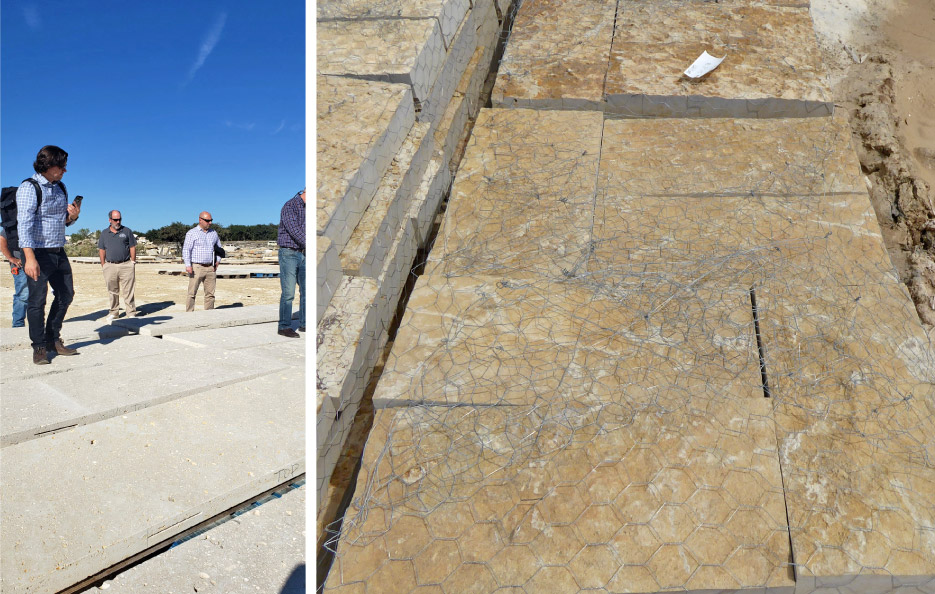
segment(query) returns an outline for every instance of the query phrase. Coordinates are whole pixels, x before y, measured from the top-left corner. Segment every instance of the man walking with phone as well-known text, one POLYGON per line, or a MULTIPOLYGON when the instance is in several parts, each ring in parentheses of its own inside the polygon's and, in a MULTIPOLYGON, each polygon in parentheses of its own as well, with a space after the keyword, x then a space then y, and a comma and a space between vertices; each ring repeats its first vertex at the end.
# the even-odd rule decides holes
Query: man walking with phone
POLYGON ((119 300, 122 293, 127 317, 137 316, 135 305, 135 283, 136 239, 131 230, 122 225, 122 214, 116 210, 109 212, 109 226, 101 232, 98 244, 100 261, 109 295, 109 313, 105 321, 109 322, 119 317, 119 300))
POLYGON ((195 299, 199 285, 203 282, 205 291, 204 306, 205 310, 213 309, 215 304, 216 270, 220 260, 215 251, 215 246, 221 247, 220 240, 217 232, 210 228, 213 221, 211 214, 203 211, 199 216, 199 222, 197 226, 187 232, 183 246, 183 258, 189 279, 186 312, 194 311, 195 299))
POLYGON ((74 223, 79 217, 80 203, 68 204, 66 192, 61 181, 66 171, 68 153, 56 146, 48 145, 40 149, 33 166, 36 174, 21 184, 16 192, 18 237, 24 257, 28 289, 27 319, 35 364, 48 364, 48 351, 53 350, 60 355, 77 355, 76 350, 64 346, 60 334, 65 315, 74 295, 72 271, 64 250, 66 226, 74 223), (49 286, 53 289, 54 297, 46 320, 45 305, 49 286))

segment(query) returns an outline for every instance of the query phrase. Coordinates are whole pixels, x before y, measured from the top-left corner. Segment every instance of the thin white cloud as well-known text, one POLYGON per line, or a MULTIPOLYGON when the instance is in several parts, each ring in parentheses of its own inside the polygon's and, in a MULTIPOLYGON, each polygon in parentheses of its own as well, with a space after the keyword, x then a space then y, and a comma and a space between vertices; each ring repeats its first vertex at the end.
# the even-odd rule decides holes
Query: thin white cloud
POLYGON ((37 6, 33 4, 29 4, 23 7, 23 12, 26 23, 31 30, 39 30, 41 27, 41 20, 37 6))
POLYGON ((278 127, 272 134, 273 135, 277 134, 285 128, 285 120, 282 120, 279 126, 278 127))
POLYGON ((239 123, 233 122, 229 120, 225 120, 224 123, 225 127, 250 131, 254 129, 256 124, 254 122, 248 123, 239 123))
POLYGON ((204 64, 209 55, 210 55, 219 41, 226 22, 227 12, 221 12, 207 33, 200 47, 198 56, 192 65, 188 74, 187 82, 191 81, 196 73, 204 64))

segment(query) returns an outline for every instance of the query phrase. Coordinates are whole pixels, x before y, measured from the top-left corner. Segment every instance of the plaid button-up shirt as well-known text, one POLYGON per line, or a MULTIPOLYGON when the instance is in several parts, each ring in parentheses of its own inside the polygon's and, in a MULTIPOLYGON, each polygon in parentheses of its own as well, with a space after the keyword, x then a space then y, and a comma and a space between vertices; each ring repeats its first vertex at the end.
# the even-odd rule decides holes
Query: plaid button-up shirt
POLYGON ((206 232, 197 226, 187 232, 183 246, 183 259, 186 267, 190 267, 192 263, 207 264, 215 264, 215 260, 214 245, 220 245, 220 241, 217 232, 212 229, 206 232))
POLYGON ((281 219, 278 229, 277 242, 279 246, 299 250, 304 250, 306 246, 306 230, 305 219, 306 215, 305 202, 301 197, 301 191, 286 203, 281 210, 281 219))
POLYGON ((39 209, 35 188, 30 182, 24 181, 19 187, 16 194, 17 208, 17 228, 20 248, 59 248, 65 246, 65 232, 67 213, 67 197, 59 184, 50 182, 41 174, 37 173, 31 177, 39 182, 42 192, 42 200, 39 209))

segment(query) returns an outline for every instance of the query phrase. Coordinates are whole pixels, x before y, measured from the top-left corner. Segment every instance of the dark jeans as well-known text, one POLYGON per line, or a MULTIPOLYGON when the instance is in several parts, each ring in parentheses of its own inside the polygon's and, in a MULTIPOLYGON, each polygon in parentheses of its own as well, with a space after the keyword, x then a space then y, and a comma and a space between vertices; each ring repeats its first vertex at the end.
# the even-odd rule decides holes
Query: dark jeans
POLYGON ((27 319, 30 339, 33 347, 46 346, 59 339, 62 326, 67 310, 74 297, 72 270, 64 249, 52 250, 37 248, 34 252, 40 271, 37 281, 27 277, 28 291, 27 319), (45 309, 48 286, 52 287, 54 295, 47 321, 45 317, 45 309))

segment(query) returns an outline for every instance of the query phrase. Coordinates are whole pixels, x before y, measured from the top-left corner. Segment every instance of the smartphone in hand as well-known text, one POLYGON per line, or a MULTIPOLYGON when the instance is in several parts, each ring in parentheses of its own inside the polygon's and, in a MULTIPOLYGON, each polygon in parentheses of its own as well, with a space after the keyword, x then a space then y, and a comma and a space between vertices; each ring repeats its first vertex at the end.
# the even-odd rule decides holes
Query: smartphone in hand
POLYGON ((79 195, 74 199, 74 203, 79 209, 83 200, 83 196, 79 195))

